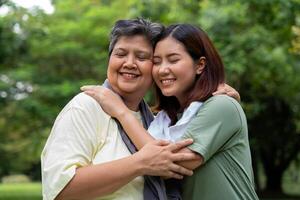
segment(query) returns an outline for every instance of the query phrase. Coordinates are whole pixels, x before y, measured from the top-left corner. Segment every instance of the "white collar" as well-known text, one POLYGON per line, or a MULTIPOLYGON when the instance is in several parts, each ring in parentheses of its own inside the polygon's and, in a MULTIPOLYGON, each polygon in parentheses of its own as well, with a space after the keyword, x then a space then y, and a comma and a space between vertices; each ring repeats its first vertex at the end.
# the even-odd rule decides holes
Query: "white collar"
POLYGON ((151 123, 148 129, 148 131, 154 138, 172 141, 174 142, 179 140, 185 132, 187 125, 196 114, 203 103, 201 102, 194 101, 185 109, 181 118, 177 121, 175 125, 169 126, 171 122, 170 118, 169 117, 165 111, 160 111, 155 118, 151 123))

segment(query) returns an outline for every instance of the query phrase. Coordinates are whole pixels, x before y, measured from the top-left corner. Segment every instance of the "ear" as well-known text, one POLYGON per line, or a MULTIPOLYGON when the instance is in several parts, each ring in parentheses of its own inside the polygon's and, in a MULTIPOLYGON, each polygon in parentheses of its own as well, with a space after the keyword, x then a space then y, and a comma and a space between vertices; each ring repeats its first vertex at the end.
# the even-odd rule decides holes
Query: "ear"
POLYGON ((206 59, 203 55, 202 58, 201 56, 196 64, 196 74, 199 74, 197 75, 201 74, 204 69, 206 65, 206 59))

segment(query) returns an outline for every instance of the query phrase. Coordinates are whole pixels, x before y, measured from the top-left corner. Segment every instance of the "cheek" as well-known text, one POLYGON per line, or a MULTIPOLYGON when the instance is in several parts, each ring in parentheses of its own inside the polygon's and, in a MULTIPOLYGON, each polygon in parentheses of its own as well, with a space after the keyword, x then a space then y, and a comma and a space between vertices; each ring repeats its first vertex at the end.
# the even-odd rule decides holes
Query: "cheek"
POLYGON ((153 68, 152 63, 150 64, 144 65, 141 70, 141 67, 140 69, 142 72, 145 78, 153 80, 152 79, 152 72, 153 68))
POLYGON ((151 65, 147 66, 147 67, 144 73, 148 76, 152 77, 152 66, 151 65))
POLYGON ((121 63, 118 59, 112 58, 110 58, 108 65, 107 73, 109 76, 113 76, 116 72, 117 74, 117 72, 121 65, 121 63))
POLYGON ((108 68, 107 69, 107 78, 111 84, 115 82, 116 82, 117 78, 117 72, 113 65, 109 64, 108 68))
POLYGON ((158 68, 157 67, 153 67, 152 72, 152 76, 155 82, 157 83, 158 77, 158 68))

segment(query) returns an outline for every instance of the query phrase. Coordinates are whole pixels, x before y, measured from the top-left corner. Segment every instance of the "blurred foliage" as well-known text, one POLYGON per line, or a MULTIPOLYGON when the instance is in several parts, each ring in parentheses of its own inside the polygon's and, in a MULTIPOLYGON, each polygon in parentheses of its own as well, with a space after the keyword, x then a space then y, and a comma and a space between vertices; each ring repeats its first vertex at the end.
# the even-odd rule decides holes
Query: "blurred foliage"
POLYGON ((292 51, 297 54, 300 54, 300 26, 295 26, 293 27, 292 28, 292 29, 295 35, 295 39, 292 41, 293 47, 292 51))
POLYGON ((21 174, 17 174, 13 175, 7 176, 2 177, 2 181, 0 181, 4 184, 22 183, 30 183, 31 181, 29 177, 25 175, 21 174))
MULTIPOLYGON (((258 170, 256 162, 261 162, 267 178, 266 190, 281 192, 282 174, 297 157, 300 150, 300 78, 300 58, 300 0, 216 0, 212 1, 204 0, 131 0, 127 1, 117 0, 84 0, 78 1, 72 0, 54 1, 55 12, 49 16, 39 9, 27 10, 19 7, 8 1, 1 1, 0 7, 7 6, 10 10, 7 14, 0 17, 0 161, 0 176, 17 173, 25 173, 35 179, 40 179, 40 163, 39 156, 55 118, 64 105, 78 92, 81 85, 102 83, 106 76, 108 38, 110 30, 117 19, 143 17, 166 24, 186 22, 198 25, 208 33, 222 56, 226 67, 227 81, 240 92, 243 106, 248 117, 250 138, 253 154, 254 171, 258 170)), ((153 102, 153 96, 150 92, 146 97, 148 102, 153 102)))
POLYGON ((41 200, 42 198, 42 187, 40 183, 8 183, 6 184, 0 184, 0 200, 41 200))

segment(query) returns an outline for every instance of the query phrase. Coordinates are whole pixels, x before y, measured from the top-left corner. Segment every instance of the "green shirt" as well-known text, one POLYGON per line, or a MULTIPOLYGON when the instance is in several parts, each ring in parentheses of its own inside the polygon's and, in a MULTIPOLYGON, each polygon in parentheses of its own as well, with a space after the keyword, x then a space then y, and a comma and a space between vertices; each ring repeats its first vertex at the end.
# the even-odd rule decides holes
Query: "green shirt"
POLYGON ((239 103, 227 96, 219 95, 210 98, 203 104, 195 117, 190 123, 183 138, 194 138, 194 143, 188 147, 194 151, 202 155, 204 159, 204 163, 194 171, 194 175, 190 177, 185 178, 183 185, 183 199, 188 200, 256 200, 258 198, 255 192, 254 185, 250 150, 248 138, 247 124, 245 115, 239 103))

